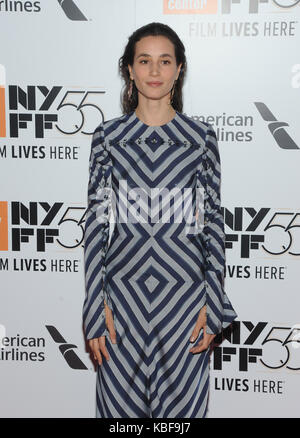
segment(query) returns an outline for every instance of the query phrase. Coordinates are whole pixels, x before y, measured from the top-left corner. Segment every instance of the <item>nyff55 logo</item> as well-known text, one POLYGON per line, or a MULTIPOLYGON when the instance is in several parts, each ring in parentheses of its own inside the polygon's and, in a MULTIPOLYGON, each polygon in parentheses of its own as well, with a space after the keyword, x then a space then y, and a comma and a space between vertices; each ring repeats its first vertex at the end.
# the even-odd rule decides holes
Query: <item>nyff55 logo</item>
POLYGON ((24 203, 14 201, 9 204, 8 201, 0 201, 0 251, 9 251, 9 234, 11 237, 11 250, 18 252, 29 246, 34 246, 37 252, 45 252, 50 245, 55 245, 61 248, 74 249, 82 244, 84 236, 84 224, 87 209, 82 207, 65 207, 64 203, 56 202, 51 205, 47 202, 29 202, 27 207, 24 203), (11 226, 9 223, 9 216, 8 212, 9 205, 11 206, 10 217, 11 226))
POLYGON ((217 345, 214 349, 213 368, 216 370, 223 370, 226 361, 237 364, 239 371, 248 371, 249 367, 261 365, 269 369, 286 369, 294 371, 300 370, 300 324, 296 324, 292 326, 283 326, 273 325, 268 322, 235 321, 221 333, 215 337, 214 342, 217 345), (225 346, 221 346, 224 339, 225 346))
POLYGON ((63 86, 27 85, 25 88, 18 85, 8 85, 7 89, 8 101, 6 101, 5 92, 6 87, 5 72, 5 67, 0 65, 0 137, 6 137, 8 129, 10 138, 18 138, 22 132, 32 130, 35 138, 44 138, 46 131, 54 130, 57 137, 57 131, 63 135, 74 135, 78 133, 89 135, 93 133, 95 126, 101 122, 104 118, 103 113, 99 106, 99 95, 104 94, 104 91, 86 90, 65 90, 63 86))
POLYGON ((226 239, 225 246, 227 250, 238 247, 240 252, 240 257, 244 259, 249 257, 259 250, 263 250, 267 255, 280 256, 287 254, 294 256, 300 256, 299 230, 300 226, 300 212, 294 211, 275 211, 270 208, 236 207, 232 209, 221 207, 223 213, 226 235, 226 239))
MULTIPOLYGON (((260 12, 265 5, 269 6, 267 12, 277 12, 279 8, 286 11, 300 4, 300 0, 226 0, 163 0, 163 14, 217 14, 218 12, 222 14, 231 14, 232 12, 245 11, 245 6, 250 14, 256 14, 260 12)), ((266 9, 262 10, 266 13, 266 9)))

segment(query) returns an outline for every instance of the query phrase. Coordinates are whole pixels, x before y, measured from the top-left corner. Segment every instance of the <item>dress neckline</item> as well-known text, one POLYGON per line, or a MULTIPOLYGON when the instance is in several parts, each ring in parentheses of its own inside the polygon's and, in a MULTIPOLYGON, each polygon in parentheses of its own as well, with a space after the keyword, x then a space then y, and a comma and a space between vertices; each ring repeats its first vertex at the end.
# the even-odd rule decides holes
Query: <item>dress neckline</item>
POLYGON ((175 116, 168 122, 164 124, 160 125, 149 125, 143 122, 137 115, 134 109, 132 112, 136 120, 142 125, 148 128, 161 128, 167 126, 171 124, 176 120, 177 120, 178 116, 178 113, 175 109, 175 116))

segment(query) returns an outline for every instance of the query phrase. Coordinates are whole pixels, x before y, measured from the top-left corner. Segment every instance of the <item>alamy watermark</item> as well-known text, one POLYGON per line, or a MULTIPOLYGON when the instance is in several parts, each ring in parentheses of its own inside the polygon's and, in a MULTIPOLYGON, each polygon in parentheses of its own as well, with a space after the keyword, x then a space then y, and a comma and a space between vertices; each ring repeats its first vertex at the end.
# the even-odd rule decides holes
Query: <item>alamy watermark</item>
POLYGON ((126 180, 119 180, 119 187, 117 196, 110 187, 106 187, 100 188, 97 192, 96 198, 98 202, 96 215, 98 223, 103 223, 107 221, 110 214, 113 213, 113 222, 117 221, 121 223, 180 223, 184 222, 186 228, 186 234, 196 234, 200 232, 204 225, 204 187, 185 187, 181 188, 177 186, 171 188, 163 187, 155 187, 148 190, 142 187, 129 188, 126 180))

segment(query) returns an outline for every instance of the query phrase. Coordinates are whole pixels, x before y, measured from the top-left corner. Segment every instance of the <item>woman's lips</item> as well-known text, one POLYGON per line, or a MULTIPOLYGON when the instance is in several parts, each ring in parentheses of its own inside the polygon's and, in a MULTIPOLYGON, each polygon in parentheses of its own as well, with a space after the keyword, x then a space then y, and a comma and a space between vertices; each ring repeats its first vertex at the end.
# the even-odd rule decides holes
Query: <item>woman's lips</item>
POLYGON ((158 86, 162 85, 162 82, 147 82, 147 85, 154 87, 158 87, 158 86))

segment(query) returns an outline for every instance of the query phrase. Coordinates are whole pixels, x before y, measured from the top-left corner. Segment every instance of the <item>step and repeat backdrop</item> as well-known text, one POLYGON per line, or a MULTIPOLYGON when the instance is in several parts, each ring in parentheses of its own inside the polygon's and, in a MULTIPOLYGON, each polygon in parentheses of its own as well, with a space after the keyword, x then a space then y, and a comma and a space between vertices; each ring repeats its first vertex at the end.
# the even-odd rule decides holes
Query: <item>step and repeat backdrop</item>
POLYGON ((188 63, 188 71, 184 91, 184 114, 213 124, 218 136, 222 170, 221 192, 226 234, 226 271, 225 288, 239 316, 232 326, 218 339, 210 360, 210 391, 208 417, 299 417, 298 399, 300 387, 300 215, 299 192, 300 144, 299 116, 300 112, 300 0, 128 0, 20 1, 6 0, 0 2, 0 162, 1 187, 0 208, 0 339, 0 417, 95 417, 96 370, 83 335, 82 324, 82 306, 84 298, 83 234, 87 202, 88 165, 91 135, 101 121, 121 116, 120 94, 123 85, 118 74, 118 61, 130 35, 136 28, 153 21, 165 23, 174 29, 185 44, 188 63))

